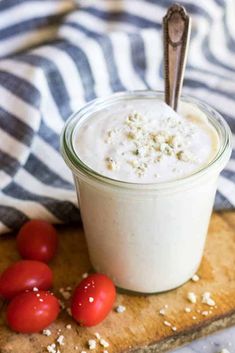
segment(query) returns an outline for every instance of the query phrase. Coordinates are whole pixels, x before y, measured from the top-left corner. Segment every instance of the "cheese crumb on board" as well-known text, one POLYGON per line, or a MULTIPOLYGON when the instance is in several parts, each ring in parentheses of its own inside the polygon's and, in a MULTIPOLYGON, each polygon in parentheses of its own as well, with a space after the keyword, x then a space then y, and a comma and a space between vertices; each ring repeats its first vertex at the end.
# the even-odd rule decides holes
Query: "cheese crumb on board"
POLYGON ((47 336, 51 336, 51 330, 47 329, 44 329, 42 332, 43 335, 47 336))
MULTIPOLYGON (((47 348, 46 348, 49 353, 60 353, 60 351, 57 347, 56 343, 58 343, 60 346, 64 346, 64 337, 63 335, 59 335, 59 337, 57 337, 56 342, 55 344, 55 342, 53 343, 48 345, 47 348)), ((43 329, 43 334, 46 334, 46 336, 50 336, 51 335, 51 331, 48 329, 44 330, 43 329)))
POLYGON ((84 279, 88 277, 88 273, 86 272, 82 274, 82 278, 84 279))
POLYGON ((99 340, 101 339, 101 335, 97 332, 93 334, 95 335, 94 336, 99 340))
POLYGON ((109 343, 104 339, 102 337, 99 341, 101 345, 105 348, 109 347, 109 343))
POLYGON ((192 292, 188 292, 187 297, 187 298, 191 303, 195 304, 197 302, 197 298, 196 294, 192 292))
POLYGON ((189 313, 193 310, 191 308, 187 307, 185 307, 184 311, 187 313, 189 313))
POLYGON ((197 274, 194 274, 192 278, 190 279, 194 282, 198 282, 200 278, 199 277, 197 274))
POLYGON ((62 287, 62 288, 59 289, 60 294, 62 295, 65 300, 66 300, 70 299, 71 295, 70 289, 69 291, 66 287, 66 289, 62 287))
POLYGON ((159 310, 159 314, 163 316, 166 314, 165 308, 163 308, 159 310))
POLYGON ((72 316, 72 313, 70 308, 68 307, 66 310, 69 316, 72 316))
POLYGON ((165 320, 164 322, 163 322, 165 326, 171 327, 173 325, 171 323, 165 320))
POLYGON ((65 336, 61 335, 57 338, 56 342, 60 345, 64 345, 64 337, 65 336))
POLYGON ((47 351, 50 353, 57 353, 57 350, 56 345, 57 344, 53 343, 52 344, 47 346, 47 351))
POLYGON ((202 303, 207 304, 209 306, 215 306, 215 302, 211 297, 211 293, 209 292, 204 292, 202 296, 202 303))
POLYGON ((203 311, 202 314, 204 316, 208 316, 209 315, 209 311, 203 311))
POLYGON ((69 330, 72 328, 71 324, 67 324, 66 327, 66 329, 70 329, 69 330))
POLYGON ((117 313, 122 313, 126 311, 126 307, 122 305, 118 305, 115 310, 117 313))
POLYGON ((62 310, 66 308, 65 304, 62 300, 58 299, 59 303, 60 306, 62 310))
POLYGON ((87 343, 88 343, 88 346, 90 350, 92 350, 96 349, 96 341, 93 339, 89 339, 87 343))

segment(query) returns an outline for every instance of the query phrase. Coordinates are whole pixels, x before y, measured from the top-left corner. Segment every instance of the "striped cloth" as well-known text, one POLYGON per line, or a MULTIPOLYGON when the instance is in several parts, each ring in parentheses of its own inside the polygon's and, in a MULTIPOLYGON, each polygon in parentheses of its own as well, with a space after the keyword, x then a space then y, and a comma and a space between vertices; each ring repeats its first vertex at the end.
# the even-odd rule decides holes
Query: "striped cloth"
MULTIPOLYGON (((167 8, 172 2, 168 0, 90 0, 79 1, 65 0, 0 0, 0 190, 0 233, 19 228, 29 218, 42 218, 54 223, 79 221, 79 212, 76 205, 76 197, 70 172, 63 161, 59 151, 59 135, 66 119, 88 100, 114 92, 131 89, 163 89, 161 22, 167 8)), ((184 92, 206 101, 220 112, 226 119, 235 134, 235 0, 185 0, 181 2, 192 16, 192 38, 184 85, 184 92)), ((235 207, 235 149, 231 160, 221 175, 215 205, 216 209, 227 209, 235 207)), ((232 142, 235 148, 235 135, 232 142)))

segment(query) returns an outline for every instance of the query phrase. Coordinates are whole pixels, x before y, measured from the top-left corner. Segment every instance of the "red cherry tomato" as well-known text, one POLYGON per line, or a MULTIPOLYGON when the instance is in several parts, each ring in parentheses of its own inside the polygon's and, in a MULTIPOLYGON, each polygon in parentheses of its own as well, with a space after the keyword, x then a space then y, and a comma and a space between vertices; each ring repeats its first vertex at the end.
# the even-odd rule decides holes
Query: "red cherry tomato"
POLYGON ((25 223, 21 228, 18 234, 17 239, 17 247, 20 254, 23 258, 28 259, 36 260, 46 262, 50 261, 54 256, 56 252, 58 245, 58 238, 57 233, 55 229, 52 225, 45 221, 39 220, 32 220, 25 223))
POLYGON ((31 291, 27 291, 17 295, 17 296, 13 298, 9 305, 7 309, 7 320, 9 327, 13 330, 17 332, 24 333, 31 333, 38 332, 42 330, 52 323, 57 317, 59 313, 59 303, 56 297, 52 293, 45 291, 39 291, 35 292, 31 291))
POLYGON ((52 286, 53 274, 51 269, 45 263, 37 261, 29 260, 21 260, 9 266, 1 275, 0 278, 0 295, 7 299, 10 299, 19 293, 27 289, 32 289, 35 287, 44 290, 48 289, 52 286))
POLYGON ((115 300, 116 295, 116 291, 115 287, 113 283, 107 276, 100 274, 93 274, 82 280, 80 284, 76 288, 72 298, 71 310, 73 318, 78 321, 80 325, 85 326, 92 326, 96 325, 102 321, 108 314, 112 308, 115 300))

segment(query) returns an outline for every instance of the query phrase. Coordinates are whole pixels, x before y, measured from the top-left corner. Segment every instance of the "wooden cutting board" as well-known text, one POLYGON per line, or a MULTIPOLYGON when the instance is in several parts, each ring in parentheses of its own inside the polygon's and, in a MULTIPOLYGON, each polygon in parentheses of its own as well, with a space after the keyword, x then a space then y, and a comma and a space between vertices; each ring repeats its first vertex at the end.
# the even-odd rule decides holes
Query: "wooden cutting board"
MULTIPOLYGON (((0 325, 0 353, 40 353, 47 352, 47 346, 53 343, 59 335, 63 334, 65 345, 58 347, 61 353, 88 351, 87 340, 95 338, 94 333, 97 332, 109 342, 108 353, 116 353, 130 351, 145 352, 149 351, 160 352, 174 348, 222 328, 235 324, 235 213, 229 212, 228 213, 214 214, 210 226, 204 257, 198 274, 201 279, 197 282, 190 281, 178 289, 163 294, 144 296, 138 295, 118 294, 116 304, 123 304, 126 308, 126 312, 117 314, 114 309, 105 321, 94 328, 80 328, 64 309, 58 319, 50 328, 52 334, 48 337, 41 334, 25 335, 12 333, 6 326, 4 317, 5 303, 0 303, 1 312, 0 325), (201 302, 201 296, 206 291, 210 291, 217 305, 212 308, 201 302), (191 303, 186 299, 189 291, 196 293, 198 299, 196 304, 191 303), (165 316, 160 315, 159 310, 168 304, 165 316), (191 312, 185 312, 186 307, 192 308, 191 312), (172 327, 166 326, 163 321, 169 322, 172 327), (204 317, 203 312, 208 311, 208 315, 204 317), (173 332, 173 325, 177 330, 173 332)), ((60 252, 51 265, 55 275, 54 291, 62 298, 58 288, 74 285, 79 282, 83 273, 91 270, 82 229, 78 226, 73 228, 63 227, 58 227, 60 238, 60 252)), ((0 238, 0 272, 18 258, 14 237, 8 235, 0 238)), ((105 349, 98 344, 94 353, 102 353, 105 349)))

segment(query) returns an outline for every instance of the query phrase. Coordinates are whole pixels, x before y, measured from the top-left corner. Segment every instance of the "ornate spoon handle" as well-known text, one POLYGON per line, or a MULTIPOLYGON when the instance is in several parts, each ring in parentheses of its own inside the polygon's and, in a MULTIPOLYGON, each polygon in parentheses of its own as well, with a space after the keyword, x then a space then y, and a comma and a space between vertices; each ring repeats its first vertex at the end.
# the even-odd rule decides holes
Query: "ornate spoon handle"
POLYGON ((165 102, 169 105, 175 110, 177 110, 178 102, 179 99, 183 81, 187 52, 189 41, 191 25, 191 21, 184 8, 177 4, 175 4, 168 8, 167 14, 163 18, 164 57, 165 79, 165 102))

